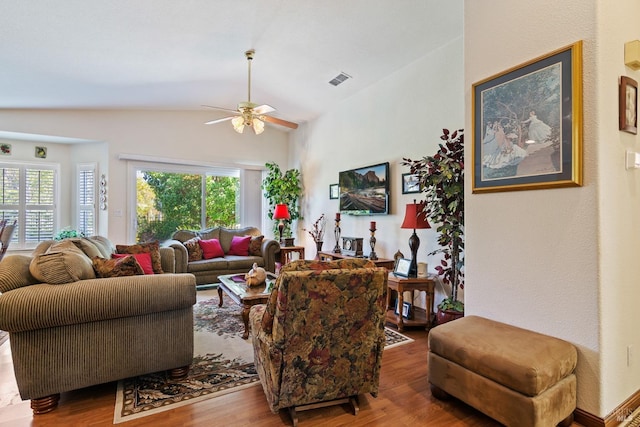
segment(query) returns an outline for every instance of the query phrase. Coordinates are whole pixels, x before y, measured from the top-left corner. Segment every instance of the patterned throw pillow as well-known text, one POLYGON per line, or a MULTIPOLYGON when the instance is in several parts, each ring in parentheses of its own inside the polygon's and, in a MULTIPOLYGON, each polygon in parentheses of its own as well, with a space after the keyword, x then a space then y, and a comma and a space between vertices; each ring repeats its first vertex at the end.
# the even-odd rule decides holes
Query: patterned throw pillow
POLYGON ((214 238, 215 239, 203 240, 199 240, 198 242, 202 249, 203 253, 203 259, 210 259, 220 257, 224 257, 224 252, 222 248, 219 240, 214 238))
POLYGON ((250 241, 248 253, 251 256, 262 256, 262 248, 261 248, 263 241, 264 237, 265 236, 262 235, 258 236, 253 236, 250 241))
POLYGON ((143 275, 144 271, 133 255, 125 255, 124 257, 108 259, 99 257, 94 257, 92 260, 95 273, 98 278, 102 278, 117 277, 139 275, 143 275))
POLYGON ((162 274, 163 272, 162 268, 158 240, 153 242, 143 243, 132 245, 116 245, 116 249, 117 253, 122 254, 150 253, 152 262, 153 270, 154 274, 162 274))
POLYGON ((146 274, 154 274, 151 257, 151 253, 138 253, 136 254, 130 254, 132 255, 124 254, 112 254, 112 258, 123 258, 129 256, 133 256, 141 267, 145 275, 146 274))
POLYGON ((232 239, 230 248, 228 252, 229 255, 245 256, 249 256, 249 248, 250 244, 251 236, 242 236, 244 237, 237 236, 233 236, 232 239))
POLYGON ((183 243, 187 250, 188 254, 188 262, 194 261, 203 260, 203 252, 201 247, 199 243, 200 237, 195 237, 183 242, 183 243))
POLYGON ((92 266, 91 259, 85 255, 83 251, 79 249, 70 241, 66 240, 53 243, 44 253, 36 256, 30 261, 29 270, 31 275, 41 283, 58 284, 70 283, 80 280, 96 278, 92 266))

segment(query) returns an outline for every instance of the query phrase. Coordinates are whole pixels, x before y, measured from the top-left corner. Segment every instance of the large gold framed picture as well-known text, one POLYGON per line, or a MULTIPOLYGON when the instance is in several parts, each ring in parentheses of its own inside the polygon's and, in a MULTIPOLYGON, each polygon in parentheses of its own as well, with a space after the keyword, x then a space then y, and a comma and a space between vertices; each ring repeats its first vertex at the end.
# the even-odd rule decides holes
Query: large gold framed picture
POLYGON ((473 84, 472 93, 473 122, 472 127, 472 191, 476 193, 578 186, 582 185, 582 133, 583 123, 582 100, 582 41, 572 44, 473 84))

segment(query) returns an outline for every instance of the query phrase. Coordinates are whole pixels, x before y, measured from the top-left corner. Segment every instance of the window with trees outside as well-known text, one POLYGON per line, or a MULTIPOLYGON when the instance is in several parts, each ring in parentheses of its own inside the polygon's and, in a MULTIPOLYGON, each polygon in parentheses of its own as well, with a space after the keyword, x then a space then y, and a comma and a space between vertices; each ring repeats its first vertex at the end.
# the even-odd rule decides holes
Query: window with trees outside
POLYGON ((10 222, 17 221, 12 240, 11 247, 19 249, 27 249, 35 247, 39 242, 53 238, 57 220, 57 180, 59 167, 55 165, 7 163, 0 163, 0 219, 5 219, 10 222))
POLYGON ((196 230, 220 226, 228 228, 239 228, 239 211, 240 171, 236 169, 214 168, 197 168, 169 169, 138 167, 136 171, 136 240, 140 242, 152 240, 167 240, 178 229, 189 229, 196 230))

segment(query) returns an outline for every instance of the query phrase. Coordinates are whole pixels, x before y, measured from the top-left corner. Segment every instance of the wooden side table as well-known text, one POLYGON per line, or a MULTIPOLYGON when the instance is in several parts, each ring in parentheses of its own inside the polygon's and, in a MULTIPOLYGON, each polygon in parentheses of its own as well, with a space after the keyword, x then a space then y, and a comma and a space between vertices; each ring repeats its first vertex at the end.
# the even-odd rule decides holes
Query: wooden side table
POLYGON ((280 261, 282 265, 288 264, 289 262, 293 261, 292 256, 293 253, 297 253, 299 255, 298 259, 302 260, 305 259, 305 248, 302 246, 290 246, 286 247, 280 247, 280 261))
POLYGON ((423 278, 410 278, 398 277, 390 273, 388 279, 387 306, 386 321, 396 325, 399 331, 403 331, 405 326, 423 326, 428 330, 431 326, 431 322, 433 309, 435 282, 433 274, 423 278), (421 311, 413 310, 414 315, 412 319, 407 319, 402 316, 402 310, 404 299, 403 295, 405 291, 411 291, 412 299, 412 304, 414 291, 422 291, 426 292, 426 309, 424 315, 421 311), (391 297, 391 291, 396 291, 397 295, 397 305, 399 313, 395 314, 395 301, 391 297))

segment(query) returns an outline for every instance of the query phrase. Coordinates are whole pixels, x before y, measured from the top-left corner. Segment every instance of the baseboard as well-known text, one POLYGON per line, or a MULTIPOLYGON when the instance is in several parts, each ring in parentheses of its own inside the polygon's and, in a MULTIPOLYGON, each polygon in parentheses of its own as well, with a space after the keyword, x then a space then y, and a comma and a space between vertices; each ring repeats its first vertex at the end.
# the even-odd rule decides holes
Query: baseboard
POLYGON ((640 390, 638 390, 614 410, 603 419, 578 408, 574 412, 574 421, 579 424, 585 427, 615 427, 619 425, 640 406, 640 390))

